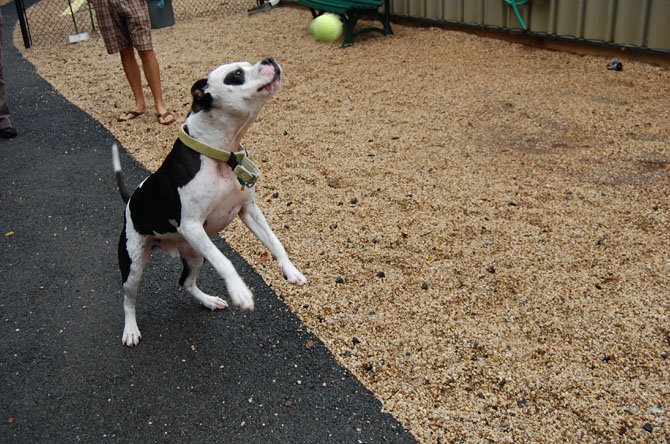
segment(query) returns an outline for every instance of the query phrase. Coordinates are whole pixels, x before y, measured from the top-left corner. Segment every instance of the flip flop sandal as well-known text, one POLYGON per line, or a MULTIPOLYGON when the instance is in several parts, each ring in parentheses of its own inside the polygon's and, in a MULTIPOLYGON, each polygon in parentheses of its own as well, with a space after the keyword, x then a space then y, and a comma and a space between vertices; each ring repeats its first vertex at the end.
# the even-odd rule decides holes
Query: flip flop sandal
POLYGON ((158 113, 157 112, 158 122, 162 125, 168 125, 174 122, 175 120, 174 116, 173 115, 169 110, 162 114, 158 113), (160 120, 163 119, 163 121, 160 120))
POLYGON ((117 121, 121 122, 125 122, 131 120, 132 120, 144 114, 146 112, 139 112, 131 110, 127 110, 129 111, 125 111, 122 115, 117 118, 117 121), (126 115, 130 115, 130 117, 126 118, 121 117, 126 115))

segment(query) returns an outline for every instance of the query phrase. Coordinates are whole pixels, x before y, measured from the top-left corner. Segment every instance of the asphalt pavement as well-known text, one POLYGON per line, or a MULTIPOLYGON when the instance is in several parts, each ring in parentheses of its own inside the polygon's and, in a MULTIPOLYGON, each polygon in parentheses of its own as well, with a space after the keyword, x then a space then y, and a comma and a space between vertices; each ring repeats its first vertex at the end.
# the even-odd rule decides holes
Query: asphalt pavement
MULTIPOLYGON (((42 79, 13 45, 11 36, 17 21, 14 3, 1 7, 4 20, 4 67, 13 125, 19 130, 18 138, 0 141, 0 442, 38 443, 43 442, 343 443, 416 442, 391 414, 383 413, 380 401, 336 361, 320 340, 312 334, 242 258, 221 240, 216 241, 255 293, 257 310, 247 315, 236 310, 207 311, 177 286, 182 263, 163 254, 154 255, 141 284, 137 318, 144 338, 136 349, 121 346, 123 315, 120 276, 115 258, 124 207, 115 187, 109 150, 114 137, 90 116, 74 106, 42 79)), ((149 173, 123 152, 122 161, 128 185, 137 183, 149 173)), ((224 283, 208 265, 198 278, 203 290, 225 293, 224 283)))

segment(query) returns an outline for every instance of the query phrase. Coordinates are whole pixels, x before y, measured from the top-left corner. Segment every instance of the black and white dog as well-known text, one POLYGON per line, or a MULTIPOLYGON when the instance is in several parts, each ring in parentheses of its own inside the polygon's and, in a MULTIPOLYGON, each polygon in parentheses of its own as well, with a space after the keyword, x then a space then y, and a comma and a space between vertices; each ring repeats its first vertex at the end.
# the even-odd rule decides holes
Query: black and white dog
POLYGON ((222 230, 238 216, 269 250, 290 283, 304 285, 307 281, 289 259, 285 250, 271 229, 255 201, 254 183, 259 173, 240 144, 242 137, 263 106, 280 86, 281 69, 273 59, 267 58, 253 65, 245 62, 222 65, 194 84, 191 91, 193 97, 192 108, 171 151, 157 171, 142 182, 130 197, 123 185, 117 144, 112 149, 114 166, 120 191, 126 205, 123 229, 120 236, 118 256, 123 282, 125 323, 122 339, 123 345, 136 346, 142 337, 136 321, 136 304, 138 288, 144 268, 154 250, 159 248, 181 257, 184 268, 179 283, 190 294, 206 307, 213 310, 226 308, 228 304, 223 299, 205 294, 196 285, 196 278, 205 258, 225 281, 229 297, 237 308, 250 311, 254 309, 253 295, 230 262, 209 238, 222 230))

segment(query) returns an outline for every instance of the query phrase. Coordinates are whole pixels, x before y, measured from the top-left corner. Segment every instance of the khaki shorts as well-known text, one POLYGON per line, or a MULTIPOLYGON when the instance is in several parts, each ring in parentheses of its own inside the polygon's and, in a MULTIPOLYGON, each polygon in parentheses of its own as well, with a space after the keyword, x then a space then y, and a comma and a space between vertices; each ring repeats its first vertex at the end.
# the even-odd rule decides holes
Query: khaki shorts
POLYGON ((140 51, 152 49, 151 28, 147 4, 147 0, 90 0, 95 10, 99 27, 108 53, 111 54, 116 53, 123 49, 134 47, 140 51))

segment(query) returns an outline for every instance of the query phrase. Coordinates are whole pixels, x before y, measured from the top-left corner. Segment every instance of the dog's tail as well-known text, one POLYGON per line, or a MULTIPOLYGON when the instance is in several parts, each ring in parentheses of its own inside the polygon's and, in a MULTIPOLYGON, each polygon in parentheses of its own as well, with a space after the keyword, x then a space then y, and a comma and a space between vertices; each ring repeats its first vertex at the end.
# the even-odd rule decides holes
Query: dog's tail
POLYGON ((115 141, 112 146, 112 159, 114 171, 116 178, 119 191, 124 203, 128 203, 130 196, 130 194, 124 184, 122 174, 122 170, 121 166, 118 146, 115 141))

